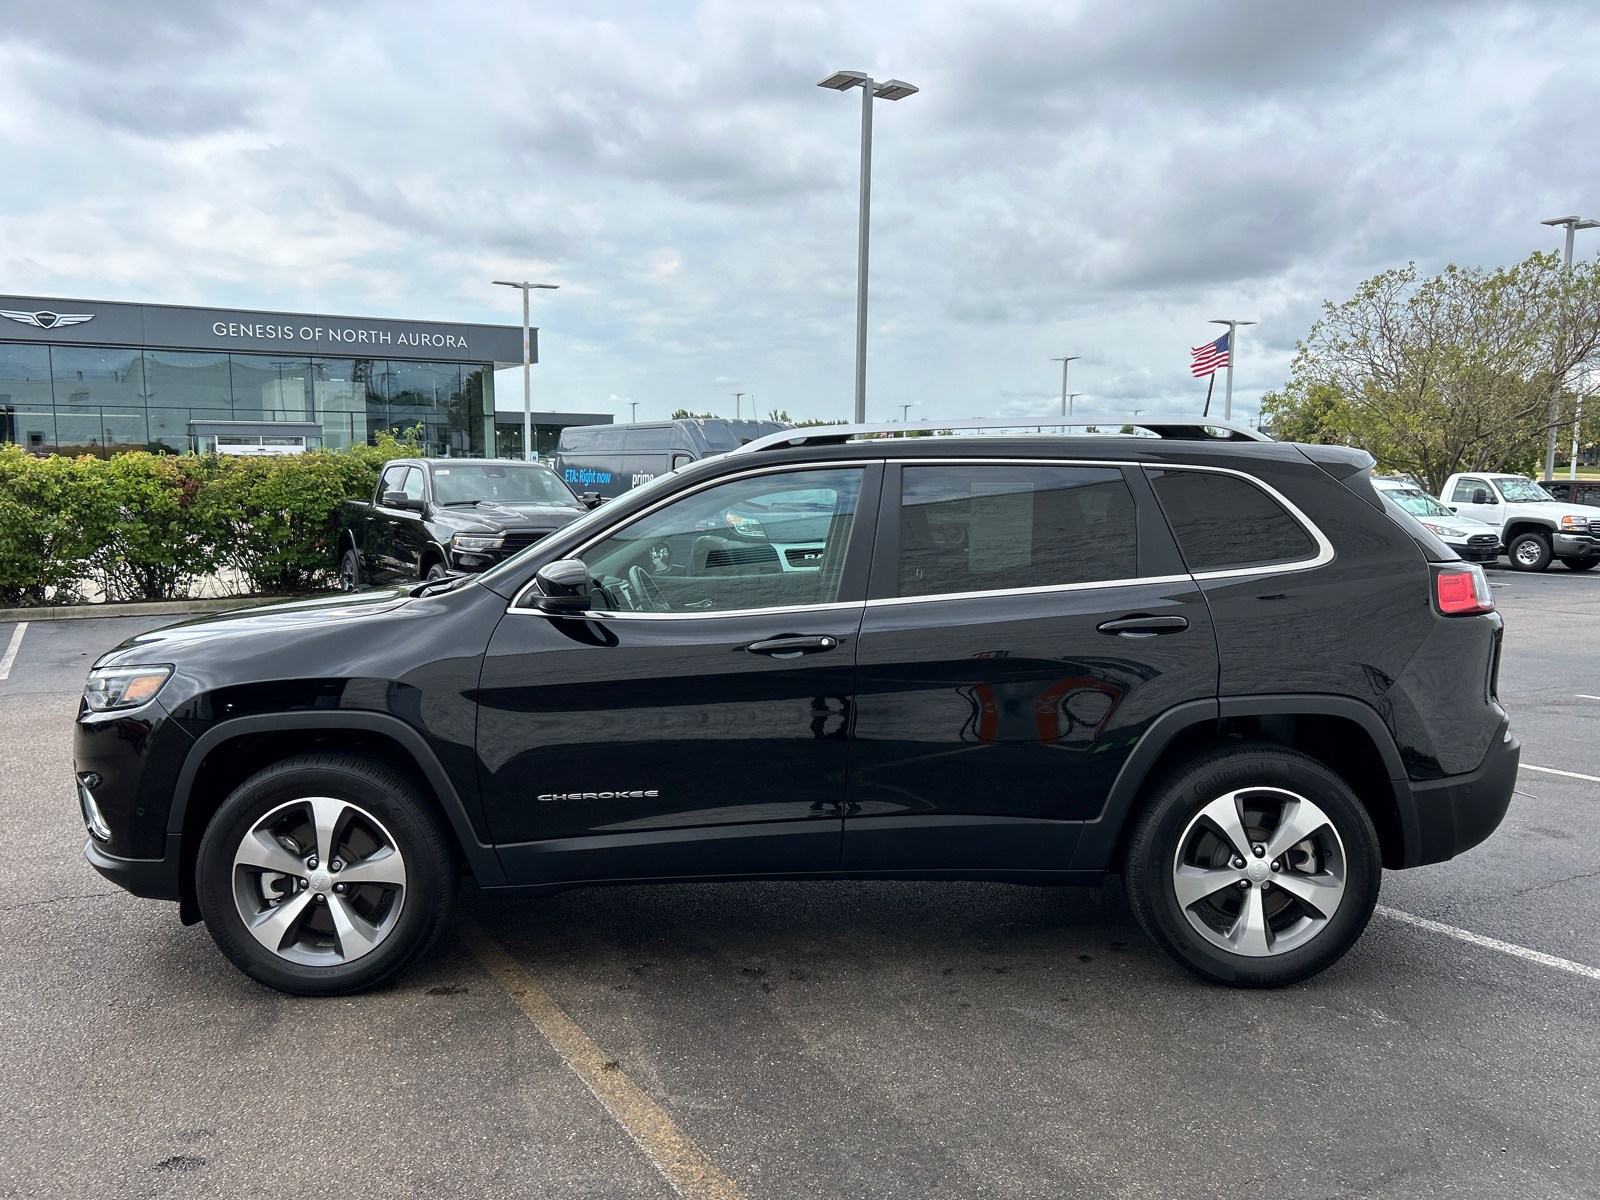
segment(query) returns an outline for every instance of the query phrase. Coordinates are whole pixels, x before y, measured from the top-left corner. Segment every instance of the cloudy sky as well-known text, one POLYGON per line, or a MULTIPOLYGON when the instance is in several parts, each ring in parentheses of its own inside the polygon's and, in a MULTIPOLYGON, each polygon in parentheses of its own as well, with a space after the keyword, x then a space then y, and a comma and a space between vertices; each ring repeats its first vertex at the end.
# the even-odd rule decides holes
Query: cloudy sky
POLYGON ((1197 410, 1205 389, 1187 376, 1188 348, 1221 332, 1208 317, 1250 318, 1237 377, 1238 410, 1253 415, 1258 394, 1279 384, 1320 303, 1389 265, 1503 264, 1560 243, 1540 218, 1600 211, 1594 115, 1600 108, 1600 16, 1592 3, 1432 3, 1422 0, 1177 2, 1017 0, 473 3, 148 0, 0 1, 0 292, 514 324, 518 295, 489 281, 513 276, 561 284, 534 299, 545 361, 535 372, 536 407, 658 417, 679 406, 731 414, 735 389, 798 417, 846 417, 851 410, 859 102, 814 85, 838 67, 913 81, 921 94, 876 108, 869 417, 1045 415, 1059 405, 1059 355, 1078 354, 1071 383, 1086 411, 1197 410))

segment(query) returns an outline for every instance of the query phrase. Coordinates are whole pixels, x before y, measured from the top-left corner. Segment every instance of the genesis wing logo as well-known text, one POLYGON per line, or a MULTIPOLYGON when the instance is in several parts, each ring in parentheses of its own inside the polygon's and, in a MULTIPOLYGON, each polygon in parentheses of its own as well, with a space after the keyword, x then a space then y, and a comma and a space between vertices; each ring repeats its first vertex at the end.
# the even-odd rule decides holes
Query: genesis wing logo
POLYGON ((0 310, 0 315, 13 321, 47 330, 84 323, 93 319, 94 314, 60 314, 47 310, 31 312, 8 310, 0 310))

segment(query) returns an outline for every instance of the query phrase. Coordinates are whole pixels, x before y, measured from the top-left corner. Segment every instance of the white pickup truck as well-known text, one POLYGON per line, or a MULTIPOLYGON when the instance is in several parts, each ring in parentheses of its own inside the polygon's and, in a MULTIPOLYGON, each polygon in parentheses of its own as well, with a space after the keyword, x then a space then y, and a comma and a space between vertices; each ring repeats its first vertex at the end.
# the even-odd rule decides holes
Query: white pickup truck
POLYGON ((1543 572, 1556 558, 1573 571, 1585 571, 1600 564, 1600 508, 1557 501, 1536 482, 1524 476, 1493 473, 1460 473, 1448 477, 1441 495, 1450 510, 1497 528, 1505 552, 1515 570, 1543 572))

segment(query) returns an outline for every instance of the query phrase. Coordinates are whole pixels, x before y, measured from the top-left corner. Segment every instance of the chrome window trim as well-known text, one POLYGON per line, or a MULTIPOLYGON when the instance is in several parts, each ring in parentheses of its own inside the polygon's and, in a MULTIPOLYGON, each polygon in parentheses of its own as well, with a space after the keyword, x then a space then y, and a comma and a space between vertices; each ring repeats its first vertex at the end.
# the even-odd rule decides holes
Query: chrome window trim
MULTIPOLYGON (((887 461, 878 457, 799 463, 769 463, 703 481, 691 488, 675 492, 629 516, 621 522, 569 551, 564 557, 581 557, 589 549, 638 521, 669 505, 715 486, 751 477, 813 470, 882 465, 887 461)), ((761 613, 808 611, 820 608, 859 607, 863 601, 848 602, 826 602, 821 604, 732 610, 712 610, 690 613, 659 613, 627 612, 627 616, 683 619, 761 613)), ((552 615, 522 604, 524 597, 535 588, 536 576, 521 589, 508 607, 508 612, 547 616, 552 615)), ((616 615, 622 610, 592 610, 579 614, 564 614, 588 619, 601 615, 616 615)))
MULTIPOLYGON (((581 617, 587 619, 619 619, 626 620, 645 619, 688 620, 712 617, 732 617, 862 609, 870 601, 836 601, 816 604, 729 610, 710 610, 676 613, 669 613, 623 610, 592 610, 582 613, 565 615, 581 617)), ((535 609, 523 609, 538 615, 546 615, 535 609)))
POLYGON ((998 465, 1040 464, 1044 465, 1130 467, 1138 469, 1202 471, 1235 476, 1263 490, 1287 511, 1313 539, 1319 551, 1311 558, 1242 568, 1164 576, 1137 577, 1021 588, 984 590, 872 599, 866 602, 869 607, 981 597, 1040 594, 1150 584, 1162 585, 1179 582, 1212 580, 1309 570, 1328 564, 1336 556, 1331 543, 1305 514, 1275 488, 1247 472, 1227 468, 1185 464, 1175 465, 1105 460, 1069 460, 1026 457, 986 459, 960 458, 900 460, 900 466, 969 464, 998 465))
POLYGON ((1034 595, 1145 585, 1160 585, 1191 582, 1191 575, 1153 576, 1018 588, 931 594, 919 596, 883 597, 864 601, 870 607, 957 600, 979 597, 1034 595))

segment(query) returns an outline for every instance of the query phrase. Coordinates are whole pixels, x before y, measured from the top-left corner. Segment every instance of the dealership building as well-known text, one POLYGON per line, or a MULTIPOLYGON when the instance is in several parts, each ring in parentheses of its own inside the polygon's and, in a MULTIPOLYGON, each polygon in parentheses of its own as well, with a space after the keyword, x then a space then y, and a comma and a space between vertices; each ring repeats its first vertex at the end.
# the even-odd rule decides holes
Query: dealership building
MULTIPOLYGON (((137 447, 181 452, 273 443, 338 448, 373 440, 380 431, 422 427, 421 441, 430 456, 522 456, 521 389, 497 411, 493 369, 522 363, 521 327, 234 310, 0 295, 0 442, 14 442, 33 453, 83 453, 137 447)), ((535 413, 536 450, 548 453, 563 426, 611 422, 610 414, 535 413)))

